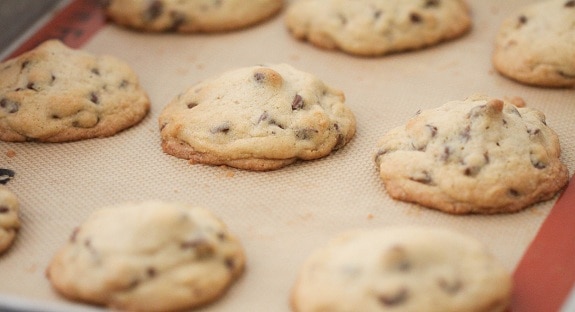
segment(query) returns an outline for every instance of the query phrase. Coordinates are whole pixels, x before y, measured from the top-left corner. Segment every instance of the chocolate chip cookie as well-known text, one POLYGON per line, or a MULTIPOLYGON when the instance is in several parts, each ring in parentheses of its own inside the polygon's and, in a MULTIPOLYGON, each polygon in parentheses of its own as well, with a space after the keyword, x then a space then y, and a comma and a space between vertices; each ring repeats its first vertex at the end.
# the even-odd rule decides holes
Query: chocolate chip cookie
POLYGON ((314 75, 300 71, 286 64, 268 66, 258 66, 236 69, 193 86, 172 100, 164 109, 159 119, 163 149, 166 153, 198 163, 214 165, 225 165, 243 169, 260 171, 277 169, 288 165, 299 159, 308 160, 323 157, 342 147, 351 140, 355 132, 355 118, 350 109, 344 105, 344 93, 325 84, 314 75))
POLYGON ((0 254, 1 254, 10 247, 15 237, 20 226, 19 211, 19 203, 15 194, 5 187, 0 185, 0 254))
POLYGON ((178 32, 185 33, 226 31, 239 29, 256 24, 273 16, 279 12, 283 5, 283 0, 195 0, 191 1, 169 0, 105 0, 104 5, 105 14, 114 22, 134 29, 153 32, 178 32))
POLYGON ((356 311, 368 312, 391 311, 421 311, 436 312, 483 311, 487 312, 504 311, 509 304, 512 286, 510 275, 494 256, 479 241, 455 231, 442 229, 421 227, 392 227, 390 228, 352 231, 341 234, 313 253, 302 266, 292 293, 292 309, 297 312, 313 312, 328 311, 333 312, 356 311))
POLYGON ((385 134, 379 143, 375 161, 388 194, 395 199, 412 202, 454 214, 511 212, 520 210, 534 203, 552 198, 567 184, 569 175, 567 168, 560 160, 560 145, 558 136, 546 123, 544 114, 537 110, 525 107, 517 107, 507 101, 481 96, 474 96, 462 101, 451 101, 437 108, 420 111, 404 125, 391 130, 385 134))
POLYGON ((494 67, 505 76, 525 84, 546 87, 575 87, 575 0, 551 0, 549 1, 541 1, 525 6, 506 19, 501 26, 496 39, 496 44, 493 59, 494 67))
POLYGON ((316 46, 326 49, 337 49, 350 54, 365 56, 378 56, 401 51, 419 49, 437 44, 443 41, 460 37, 470 29, 472 23, 468 7, 464 0, 297 0, 288 8, 285 21, 288 29, 295 38, 308 41, 316 46))
POLYGON ((0 64, 0 140, 11 141, 61 142, 110 136, 139 122, 147 114, 150 104, 145 91, 140 87, 137 76, 126 63, 111 56, 96 56, 86 52, 69 48, 57 40, 50 40, 30 51, 0 64))
POLYGON ((53 258, 47 270, 47 276, 55 289, 69 299, 104 305, 113 309, 135 311, 177 311, 196 307, 215 300, 224 294, 225 290, 243 273, 245 258, 241 245, 222 222, 206 209, 190 206, 186 204, 157 201, 148 201, 136 203, 127 203, 101 209, 92 214, 85 222, 73 231, 68 242, 53 258))

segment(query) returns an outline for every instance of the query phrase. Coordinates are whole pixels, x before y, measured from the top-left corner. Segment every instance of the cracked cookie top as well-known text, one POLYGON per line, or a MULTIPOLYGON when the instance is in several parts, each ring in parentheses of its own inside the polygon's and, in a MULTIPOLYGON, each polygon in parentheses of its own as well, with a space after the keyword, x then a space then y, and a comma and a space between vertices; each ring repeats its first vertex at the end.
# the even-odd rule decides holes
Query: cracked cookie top
POLYGON ((237 69, 224 73, 219 77, 204 81, 190 88, 172 100, 164 109, 159 119, 163 148, 166 153, 198 163, 222 165, 251 170, 269 170, 281 168, 292 163, 298 159, 308 160, 323 157, 344 146, 355 135, 355 118, 350 109, 344 105, 344 93, 325 84, 314 75, 300 71, 286 64, 268 66, 257 66, 237 69))
POLYGON ((559 138, 553 130, 547 126, 544 114, 534 109, 516 106, 506 101, 479 96, 474 96, 462 101, 452 101, 438 108, 420 111, 404 125, 388 131, 379 142, 375 160, 381 177, 390 196, 397 199, 412 202, 451 213, 490 213, 518 211, 534 203, 552 198, 568 181, 567 167, 561 162, 559 138))

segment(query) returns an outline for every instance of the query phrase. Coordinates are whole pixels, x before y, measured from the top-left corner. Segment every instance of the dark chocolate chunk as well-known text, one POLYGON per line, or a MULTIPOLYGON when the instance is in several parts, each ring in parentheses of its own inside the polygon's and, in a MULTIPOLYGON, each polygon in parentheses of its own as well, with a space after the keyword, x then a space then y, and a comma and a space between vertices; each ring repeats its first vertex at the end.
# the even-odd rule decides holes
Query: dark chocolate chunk
POLYGON ((526 16, 522 15, 521 14, 518 18, 519 26, 526 24, 528 20, 526 16))
POLYGON ((100 72, 98 68, 92 68, 91 71, 92 73, 98 76, 100 76, 100 72))
POLYGON ((425 8, 438 7, 440 4, 440 0, 427 0, 424 5, 425 8))
POLYGON ((11 179, 15 176, 15 172, 12 170, 8 169, 0 168, 0 184, 6 184, 11 179))
POLYGON ((130 83, 126 80, 124 79, 120 82, 119 87, 121 89, 122 89, 126 88, 129 84, 130 83))
POLYGON ((427 124, 426 126, 431 132, 431 136, 434 137, 436 136, 438 130, 436 126, 431 125, 427 124))
POLYGON ((566 2, 564 6, 569 8, 574 7, 575 7, 575 0, 570 0, 566 2))
POLYGON ((186 20, 186 16, 184 14, 177 12, 170 12, 170 17, 172 21, 171 25, 165 30, 168 32, 173 32, 178 31, 180 27, 184 24, 186 20))
POLYGON ((373 15, 374 19, 379 19, 382 14, 382 11, 381 10, 378 10, 374 11, 373 15))
POLYGON ((378 301, 383 305, 387 307, 397 306, 403 304, 407 300, 409 296, 409 292, 406 288, 402 288, 392 294, 383 294, 378 296, 378 301))
POLYGON ((517 189, 510 188, 508 191, 508 194, 513 197, 519 197, 520 195, 519 191, 515 190, 517 189))
POLYGON ((418 13, 412 12, 409 16, 411 22, 414 23, 421 23, 423 19, 422 18, 418 13))
POLYGON ((260 72, 256 72, 255 74, 254 72, 254 78, 257 82, 261 83, 265 80, 265 76, 264 74, 260 72))
POLYGON ((306 140, 311 139, 314 135, 318 133, 318 130, 309 128, 305 128, 307 129, 299 129, 295 131, 295 134, 298 139, 302 140, 306 140))
POLYGON ((230 270, 233 270, 235 267, 235 262, 233 258, 229 257, 227 258, 225 258, 224 263, 226 267, 230 270))
POLYGON ((150 278, 151 278, 155 277, 157 273, 155 268, 151 267, 148 267, 146 271, 147 276, 150 278))
POLYGON ((294 110, 298 110, 303 108, 304 106, 304 101, 302 97, 300 95, 296 94, 293 100, 291 106, 293 111, 294 110))
POLYGON ((151 2, 150 6, 148 8, 145 12, 144 17, 145 19, 151 21, 157 19, 162 13, 164 8, 163 7, 162 1, 156 0, 151 2))
POLYGON ((430 176, 429 172, 425 171, 423 171, 421 177, 411 177, 410 180, 420 183, 430 185, 432 182, 433 181, 431 176, 430 176))
POLYGON ((191 102, 187 104, 187 106, 190 110, 191 109, 197 106, 199 104, 196 102, 191 102))
POLYGON ((18 112, 19 108, 19 104, 17 102, 10 100, 3 98, 5 99, 0 100, 0 109, 2 109, 6 111, 8 113, 14 113, 18 112))
POLYGON ((95 104, 99 104, 99 99, 98 95, 95 92, 91 92, 93 93, 90 93, 90 101, 95 104))
POLYGON ((39 91, 36 88, 34 83, 33 82, 29 82, 26 87, 27 89, 35 91, 39 91))
POLYGON ((221 133, 227 134, 228 133, 230 129, 230 126, 227 122, 211 129, 210 131, 212 134, 221 133))
POLYGON ((4 206, 0 206, 0 214, 4 214, 9 212, 11 210, 8 207, 4 206))

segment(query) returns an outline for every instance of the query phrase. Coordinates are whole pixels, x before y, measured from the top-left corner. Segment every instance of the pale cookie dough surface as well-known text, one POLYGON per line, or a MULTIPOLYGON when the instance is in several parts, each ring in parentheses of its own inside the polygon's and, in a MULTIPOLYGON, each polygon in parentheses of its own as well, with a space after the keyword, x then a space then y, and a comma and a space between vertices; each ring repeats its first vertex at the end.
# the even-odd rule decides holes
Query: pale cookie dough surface
POLYGON ((568 181, 568 168, 561 162, 559 138, 553 130, 546 125, 544 113, 525 107, 517 107, 510 103, 481 96, 474 96, 462 101, 451 101, 437 108, 421 111, 404 125, 388 131, 379 142, 375 160, 388 194, 395 199, 412 202, 451 213, 492 213, 517 211, 537 202, 549 199, 556 195, 568 181))
POLYGON ((285 22, 290 32, 297 39, 306 40, 319 47, 327 49, 338 49, 350 54, 365 56, 375 56, 408 50, 419 49, 461 36, 469 30, 472 24, 469 9, 464 0, 298 0, 287 9, 285 22))
POLYGON ((83 51, 70 49, 59 41, 51 39, 30 51, 0 64, 0 141, 25 141, 60 142, 110 136, 139 122, 147 114, 150 104, 147 95, 141 87, 135 74, 127 64, 111 56, 96 56, 83 51))
POLYGON ((225 31, 243 28, 263 21, 277 14, 283 6, 283 0, 194 0, 190 1, 172 0, 105 0, 104 9, 108 17, 113 21, 119 24, 140 30, 158 32, 164 31, 169 32, 180 32, 184 33, 225 31))
POLYGON ((191 308, 216 300, 242 273, 245 263, 244 252, 238 240, 228 231, 227 227, 208 210, 183 204, 157 201, 149 201, 137 203, 127 203, 101 209, 93 214, 73 232, 68 243, 54 256, 47 270, 47 276, 54 287, 67 298, 107 306, 114 309, 137 311, 173 311, 191 308))
POLYGON ((512 287, 510 275, 482 244, 474 239, 457 232, 443 229, 419 227, 394 227, 390 228, 350 231, 339 235, 323 247, 314 252, 302 266, 292 293, 292 307, 295 312, 350 312, 354 311, 371 312, 381 311, 474 312, 488 312, 503 311, 508 304, 512 287))
POLYGON ((11 246, 14 239, 20 226, 19 211, 19 203, 15 194, 5 187, 0 185, 0 255, 11 246))
POLYGON ((355 118, 351 110, 344 105, 345 98, 342 92, 327 85, 313 75, 297 70, 289 65, 279 65, 247 67, 229 71, 216 78, 199 83, 178 96, 167 105, 159 119, 163 149, 166 153, 198 163, 222 165, 251 170, 269 170, 281 168, 292 163, 298 159, 309 160, 325 156, 342 147, 351 140, 355 133, 355 118))
POLYGON ((506 19, 501 26, 496 39, 496 44, 493 59, 494 66, 503 75, 525 84, 547 87, 575 87, 575 0, 553 0, 549 1, 540 1, 524 7, 506 19))

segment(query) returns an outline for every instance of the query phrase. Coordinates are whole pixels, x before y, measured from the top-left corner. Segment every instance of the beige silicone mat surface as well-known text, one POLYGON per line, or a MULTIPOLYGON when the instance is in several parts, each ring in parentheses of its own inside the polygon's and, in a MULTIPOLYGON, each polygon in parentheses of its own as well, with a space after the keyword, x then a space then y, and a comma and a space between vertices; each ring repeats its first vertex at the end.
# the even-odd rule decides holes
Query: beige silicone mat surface
POLYGON ((572 174, 575 169, 575 90, 547 89, 524 86, 499 76, 492 67, 490 60, 495 34, 502 19, 515 8, 534 1, 522 0, 470 0, 474 24, 472 31, 460 39, 424 50, 375 58, 359 58, 336 52, 320 50, 290 37, 283 24, 283 14, 266 23, 242 31, 213 35, 182 35, 138 33, 111 25, 106 26, 81 49, 95 53, 113 55, 127 61, 138 74, 152 101, 151 113, 140 124, 112 137, 60 144, 18 143, 0 142, 0 166, 16 171, 16 177, 7 185, 21 200, 22 228, 12 249, 0 258, 0 300, 18 305, 32 304, 61 311, 87 306, 69 303, 54 293, 43 273, 53 254, 68 238, 72 230, 94 211, 104 206, 129 201, 156 199, 187 202, 210 209, 228 224, 244 244, 247 255, 247 271, 222 299, 201 311, 289 311, 289 293, 300 265, 311 251, 323 244, 334 235, 348 229, 383 227, 393 225, 426 225, 455 229, 480 239, 512 272, 556 200, 540 203, 516 214, 455 216, 390 199, 378 177, 372 158, 377 140, 389 129, 403 124, 420 109, 434 108, 450 100, 463 99, 475 93, 483 93, 493 97, 522 97, 527 105, 545 112, 548 124, 559 134, 563 151, 562 158, 572 174), (197 82, 234 68, 269 63, 288 63, 299 69, 313 73, 329 84, 344 91, 347 104, 357 117, 357 135, 346 147, 323 159, 295 164, 280 170, 269 172, 248 172, 225 167, 190 165, 187 161, 164 154, 161 149, 157 119, 164 105, 180 92, 197 82))

